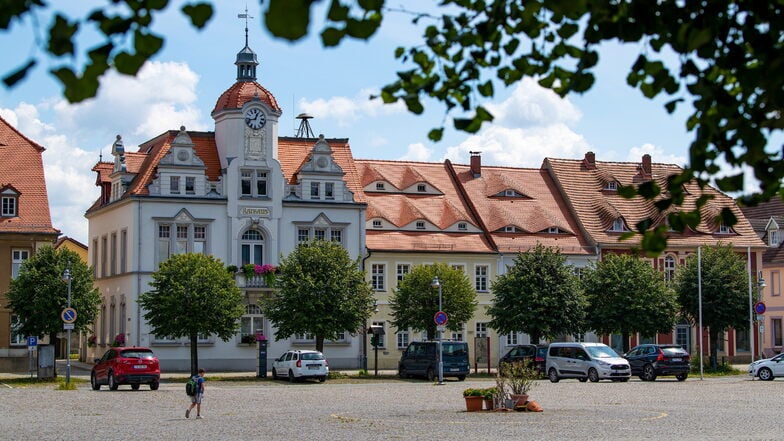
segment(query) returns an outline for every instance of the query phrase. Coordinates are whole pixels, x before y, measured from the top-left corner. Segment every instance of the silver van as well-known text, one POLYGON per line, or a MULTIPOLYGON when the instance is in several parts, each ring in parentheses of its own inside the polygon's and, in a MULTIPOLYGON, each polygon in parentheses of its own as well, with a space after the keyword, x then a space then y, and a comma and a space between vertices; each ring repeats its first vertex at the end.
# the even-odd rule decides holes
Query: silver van
POLYGON ((562 378, 576 378, 582 382, 590 381, 597 382, 602 379, 607 379, 624 382, 628 381, 631 375, 631 370, 628 361, 621 357, 610 347, 601 343, 562 342, 563 343, 550 343, 548 350, 548 354, 546 358, 546 372, 551 382, 557 382, 562 378))

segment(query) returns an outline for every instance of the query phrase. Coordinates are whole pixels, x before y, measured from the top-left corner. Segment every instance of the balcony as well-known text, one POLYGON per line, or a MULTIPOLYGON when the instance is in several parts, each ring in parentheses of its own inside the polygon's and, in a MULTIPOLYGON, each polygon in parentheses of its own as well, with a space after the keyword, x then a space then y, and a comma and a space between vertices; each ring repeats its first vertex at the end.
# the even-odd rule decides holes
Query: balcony
POLYGON ((272 288, 266 282, 264 277, 260 275, 251 277, 247 277, 241 272, 235 275, 235 279, 236 283, 239 288, 272 288))

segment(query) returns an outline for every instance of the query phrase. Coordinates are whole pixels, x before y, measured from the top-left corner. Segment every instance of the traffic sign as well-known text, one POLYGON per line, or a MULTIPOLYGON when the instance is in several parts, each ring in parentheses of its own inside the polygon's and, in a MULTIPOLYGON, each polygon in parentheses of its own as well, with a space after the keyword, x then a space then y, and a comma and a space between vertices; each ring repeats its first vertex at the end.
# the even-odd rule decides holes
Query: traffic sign
POLYGON ((33 347, 37 346, 37 336, 28 336, 27 339, 27 346, 33 347))
POLYGON ((63 322, 67 324, 71 324, 75 322, 77 317, 77 313, 75 309, 70 307, 67 307, 62 310, 61 314, 61 318, 63 322))
POLYGON ((766 307, 765 303, 760 301, 754 304, 754 310, 757 314, 761 315, 765 313, 766 309, 766 307))
POLYGON ((66 323, 63 325, 63 329, 66 330, 73 330, 74 328, 74 324, 72 323, 66 323))
POLYGON ((434 320, 437 325, 445 325, 448 321, 448 316, 445 312, 441 311, 438 311, 434 316, 434 320))

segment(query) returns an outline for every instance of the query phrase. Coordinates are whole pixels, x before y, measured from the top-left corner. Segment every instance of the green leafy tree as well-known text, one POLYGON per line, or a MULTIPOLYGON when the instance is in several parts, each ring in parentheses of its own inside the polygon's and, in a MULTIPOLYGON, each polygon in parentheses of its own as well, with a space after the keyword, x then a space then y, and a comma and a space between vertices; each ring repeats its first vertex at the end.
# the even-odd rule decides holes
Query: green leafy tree
POLYGON ((508 334, 522 331, 529 335, 532 343, 537 344, 542 338, 550 340, 561 334, 569 335, 580 332, 583 328, 586 304, 582 290, 571 266, 566 264, 566 259, 558 249, 537 244, 534 249, 518 254, 512 266, 492 283, 492 291, 494 295, 493 305, 487 309, 491 319, 489 325, 501 334, 508 334))
POLYGON ((139 296, 138 304, 145 310, 144 317, 150 326, 152 334, 173 338, 188 337, 190 341, 191 375, 196 375, 198 370, 198 347, 197 343, 199 335, 216 335, 225 342, 234 336, 239 327, 239 321, 244 312, 241 293, 235 282, 233 275, 228 273, 220 260, 212 256, 196 253, 174 254, 160 265, 160 269, 152 274, 151 290, 139 296))
POLYGON ((49 336, 51 342, 55 342, 57 334, 63 331, 62 311, 68 305, 68 284, 63 277, 65 270, 69 268, 71 280, 71 306, 77 313, 74 330, 88 332, 95 321, 101 301, 98 289, 94 287, 94 281, 92 272, 76 253, 64 248, 57 250, 50 246, 44 246, 36 251, 31 257, 22 264, 18 277, 11 280, 10 288, 7 294, 8 306, 20 319, 19 333, 28 336, 49 336))
MULTIPOLYGON (((664 97, 664 110, 672 114, 680 103, 686 103, 692 111, 683 125, 695 134, 689 149, 689 165, 680 175, 668 177, 663 189, 657 182, 621 189, 622 195, 654 199, 661 212, 684 201, 683 183, 695 179, 704 186, 724 162, 738 170, 715 181, 723 192, 743 191, 743 166, 750 166, 761 185, 761 192, 744 197, 744 203, 752 205, 777 195, 784 196, 780 148, 768 148, 768 140, 782 131, 784 76, 779 74, 784 57, 784 6, 779 2, 724 0, 694 2, 671 0, 656 1, 468 0, 444 0, 436 6, 424 3, 425 12, 388 7, 386 0, 329 0, 324 19, 312 19, 312 9, 322 1, 270 0, 264 4, 263 24, 272 34, 295 42, 309 34, 312 22, 324 23, 319 35, 325 47, 337 46, 346 38, 369 40, 380 27, 386 14, 409 14, 413 22, 425 26, 421 43, 397 48, 394 55, 404 64, 395 81, 383 87, 380 97, 387 103, 402 101, 415 115, 425 112, 424 100, 440 101, 457 130, 475 133, 494 117, 483 103, 492 99, 498 87, 508 87, 528 77, 562 96, 589 91, 594 84, 600 46, 608 42, 632 43, 640 53, 628 70, 627 83, 649 99, 664 97)), ((50 71, 63 84, 65 97, 73 103, 95 96, 101 76, 111 69, 132 76, 163 47, 165 37, 151 32, 152 22, 170 6, 167 0, 122 0, 92 9, 83 17, 72 17, 51 7, 43 0, 9 0, 0 9, 0 30, 9 29, 14 21, 48 13, 54 16, 38 49, 61 64, 50 71), (74 42, 85 28, 100 40, 93 48, 80 49, 74 42)), ((643 248, 655 254, 666 248, 667 228, 653 228, 650 219, 637 223, 636 232, 643 234, 643 248)), ((195 28, 202 29, 213 15, 213 1, 188 3, 180 9, 195 28)), ((669 216, 670 227, 681 230, 700 221, 699 210, 708 200, 704 199, 692 209, 675 212, 669 216)), ((34 53, 2 78, 7 87, 17 83, 38 64, 39 54, 34 53)), ((722 221, 729 226, 737 221, 727 209, 721 213, 722 221)), ((431 129, 429 139, 441 140, 444 126, 431 129)))
POLYGON ((583 272, 583 285, 588 299, 587 316, 588 327, 600 334, 608 335, 619 332, 622 336, 624 353, 629 350, 630 334, 639 333, 645 337, 671 332, 675 324, 678 310, 676 295, 667 285, 661 273, 657 271, 647 262, 635 256, 608 254, 593 267, 583 272))
POLYGON ((701 252, 701 264, 698 260, 698 254, 693 254, 688 257, 685 264, 679 267, 676 272, 674 287, 680 303, 682 312, 695 326, 700 322, 699 307, 700 288, 699 284, 701 280, 702 314, 702 326, 709 328, 711 366, 716 367, 718 349, 723 346, 723 333, 730 328, 743 329, 748 326, 749 309, 748 290, 748 276, 743 258, 732 249, 731 245, 720 245, 703 248, 701 252))
POLYGON ((428 336, 432 338, 437 335, 434 315, 438 312, 439 300, 439 288, 432 286, 434 278, 437 277, 441 286, 441 298, 442 310, 448 315, 447 329, 453 331, 460 331, 463 325, 471 319, 478 304, 474 287, 468 277, 462 270, 451 267, 443 263, 436 263, 431 265, 417 265, 412 267, 410 272, 400 281, 389 300, 393 318, 392 325, 399 330, 413 329, 415 331, 426 331, 428 336))
POLYGON ((323 351, 324 339, 337 339, 341 333, 348 331, 352 335, 363 329, 374 305, 372 291, 360 266, 359 259, 352 260, 345 249, 338 242, 317 240, 299 244, 291 254, 283 258, 279 267, 280 273, 277 277, 278 292, 264 302, 263 307, 266 318, 278 329, 275 336, 276 341, 298 334, 310 333, 316 337, 316 350, 323 351))

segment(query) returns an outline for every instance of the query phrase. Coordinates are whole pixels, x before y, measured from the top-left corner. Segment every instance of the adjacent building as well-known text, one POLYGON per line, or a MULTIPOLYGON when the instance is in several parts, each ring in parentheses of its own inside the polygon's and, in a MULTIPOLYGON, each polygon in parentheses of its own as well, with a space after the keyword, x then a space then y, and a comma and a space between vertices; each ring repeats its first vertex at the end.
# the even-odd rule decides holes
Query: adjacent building
POLYGON ((25 136, 0 117, 0 269, 0 341, 0 371, 23 371, 28 369, 28 354, 26 336, 17 332, 18 318, 7 306, 8 302, 6 296, 11 280, 17 276, 23 262, 28 259, 41 247, 47 245, 51 246, 59 235, 59 231, 52 226, 42 159, 43 147, 25 136))

